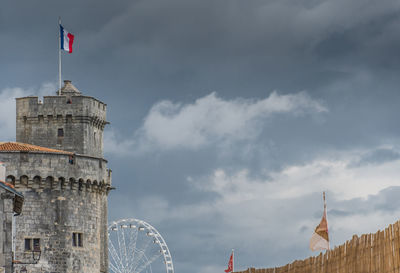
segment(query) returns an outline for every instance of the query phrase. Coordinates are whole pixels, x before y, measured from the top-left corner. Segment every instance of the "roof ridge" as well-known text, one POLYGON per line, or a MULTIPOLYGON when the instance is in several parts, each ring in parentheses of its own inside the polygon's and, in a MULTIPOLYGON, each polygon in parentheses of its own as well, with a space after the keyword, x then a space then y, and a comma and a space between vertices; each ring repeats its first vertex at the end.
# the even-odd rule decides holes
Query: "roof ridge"
POLYGON ((0 142, 0 151, 28 151, 47 152, 54 153, 69 154, 71 155, 75 153, 67 151, 62 150, 45 147, 40 146, 32 144, 19 142, 13 142, 9 141, 11 142, 0 142))

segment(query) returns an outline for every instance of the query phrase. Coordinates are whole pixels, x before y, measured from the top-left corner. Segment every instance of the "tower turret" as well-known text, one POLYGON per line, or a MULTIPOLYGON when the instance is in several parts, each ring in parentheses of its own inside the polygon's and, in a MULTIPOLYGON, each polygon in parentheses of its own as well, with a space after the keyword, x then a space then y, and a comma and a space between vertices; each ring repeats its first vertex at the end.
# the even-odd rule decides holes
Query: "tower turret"
POLYGON ((63 87, 58 91, 56 96, 44 96, 43 102, 38 100, 38 97, 29 97, 17 98, 16 111, 17 115, 16 124, 16 141, 50 148, 68 151, 79 154, 102 158, 103 156, 103 131, 106 124, 106 104, 92 97, 83 95, 71 82, 66 80, 63 87))

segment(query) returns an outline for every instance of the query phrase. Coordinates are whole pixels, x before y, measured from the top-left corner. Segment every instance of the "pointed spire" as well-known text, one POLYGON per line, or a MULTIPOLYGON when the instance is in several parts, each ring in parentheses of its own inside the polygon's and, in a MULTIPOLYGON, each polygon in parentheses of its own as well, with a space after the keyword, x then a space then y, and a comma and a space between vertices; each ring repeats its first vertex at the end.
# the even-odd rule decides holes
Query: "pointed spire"
MULTIPOLYGON (((60 95, 73 95, 78 96, 76 95, 81 95, 81 92, 72 84, 70 80, 64 80, 64 85, 61 89, 60 95)), ((59 94, 59 92, 56 93, 59 94)))

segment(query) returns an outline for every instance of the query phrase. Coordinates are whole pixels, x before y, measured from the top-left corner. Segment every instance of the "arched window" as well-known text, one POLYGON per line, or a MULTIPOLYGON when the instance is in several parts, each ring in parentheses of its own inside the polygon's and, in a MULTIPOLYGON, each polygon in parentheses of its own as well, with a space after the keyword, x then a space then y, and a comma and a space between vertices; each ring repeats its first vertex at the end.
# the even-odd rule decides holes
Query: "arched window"
POLYGON ((6 182, 14 186, 15 186, 15 177, 11 175, 10 175, 6 177, 6 181, 4 182, 6 182))
POLYGON ((92 185, 92 183, 90 179, 89 178, 86 182, 86 190, 89 191, 92 185))
POLYGON ((39 176, 35 176, 33 179, 32 187, 35 188, 39 188, 41 184, 41 177, 39 176))
POLYGON ((66 184, 65 179, 64 177, 60 177, 58 178, 59 184, 61 189, 64 190, 66 188, 66 184))
POLYGON ((94 180, 93 183, 92 190, 98 190, 98 184, 97 180, 94 180))
POLYGON ((79 191, 82 191, 83 189, 83 185, 84 181, 81 177, 81 179, 79 179, 78 187, 79 191))
POLYGON ((74 178, 70 178, 69 181, 70 185, 70 189, 73 190, 74 189, 75 179, 74 178))
POLYGON ((24 175, 20 177, 20 185, 24 187, 27 187, 28 185, 28 180, 29 182, 28 176, 24 175))
POLYGON ((56 187, 56 184, 53 177, 49 176, 46 179, 45 183, 46 183, 45 187, 48 187, 52 189, 56 187))

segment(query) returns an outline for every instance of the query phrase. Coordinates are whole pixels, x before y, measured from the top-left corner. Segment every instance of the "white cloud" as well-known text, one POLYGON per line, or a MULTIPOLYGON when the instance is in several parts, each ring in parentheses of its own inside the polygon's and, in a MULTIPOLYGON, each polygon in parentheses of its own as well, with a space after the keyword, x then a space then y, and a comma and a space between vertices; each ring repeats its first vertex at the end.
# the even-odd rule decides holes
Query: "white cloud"
POLYGON ((289 166, 278 172, 267 172, 267 179, 257 178, 251 178, 247 169, 243 169, 231 174, 222 169, 216 169, 210 178, 209 176, 207 183, 202 182, 195 185, 205 191, 212 191, 224 197, 224 202, 233 203, 240 203, 249 200, 262 199, 279 200, 300 198, 317 192, 328 191, 333 194, 336 200, 347 200, 357 198, 366 198, 370 195, 378 194, 382 190, 391 186, 400 186, 400 170, 398 167, 400 160, 395 160, 373 165, 363 165, 356 167, 349 167, 354 160, 365 153, 355 152, 351 152, 343 153, 341 158, 333 159, 317 159, 303 165, 297 165, 289 166))
MULTIPOLYGON (((243 253, 257 256, 258 266, 269 266, 283 264, 315 254, 308 250, 308 242, 313 230, 319 221, 315 214, 322 211, 321 191, 327 191, 328 209, 335 209, 334 204, 348 204, 348 200, 358 200, 362 202, 372 195, 378 195, 383 190, 393 186, 400 186, 400 178, 399 160, 388 161, 378 164, 353 167, 351 163, 374 150, 344 152, 338 155, 317 159, 307 164, 290 166, 278 172, 268 172, 265 178, 254 178, 248 169, 230 172, 224 169, 216 169, 211 175, 204 177, 188 177, 187 182, 199 191, 216 193, 219 197, 213 200, 206 200, 200 203, 173 206, 158 197, 149 203, 154 205, 150 211, 137 205, 136 212, 143 215, 154 215, 151 220, 157 226, 166 221, 172 221, 176 223, 199 223, 189 230, 179 233, 183 240, 189 240, 200 248, 209 242, 201 235, 205 232, 217 238, 216 244, 222 249, 236 248, 243 253), (284 257, 280 253, 287 253, 284 257)), ((354 213, 347 215, 328 215, 333 246, 341 244, 355 234, 374 232, 396 221, 400 208, 386 213, 384 209, 374 210, 373 204, 370 211, 354 211, 347 205, 346 210, 354 213)), ((200 268, 195 272, 208 272, 207 266, 200 268)), ((243 270, 256 264, 240 265, 243 270)), ((144 199, 137 201, 143 203, 153 199, 144 199)))
POLYGON ((0 91, 0 123, 1 141, 11 140, 15 140, 15 118, 16 120, 15 99, 17 97, 26 96, 26 92, 20 88, 7 88, 0 91))
MULTIPOLYGON (((244 169, 230 174, 226 170, 218 169, 208 178, 196 180, 192 178, 187 179, 199 189, 216 193, 221 197, 216 202, 191 209, 193 218, 199 217, 195 212, 200 212, 202 216, 214 213, 221 213, 221 218, 225 226, 229 226, 230 231, 224 241, 234 240, 238 244, 248 244, 249 248, 257 244, 257 240, 269 242, 279 242, 281 250, 291 246, 303 246, 307 254, 306 248, 309 237, 318 220, 314 218, 315 211, 322 210, 322 203, 313 203, 308 200, 311 196, 319 196, 324 190, 328 192, 328 209, 329 207, 329 199, 338 203, 357 198, 364 200, 371 195, 377 195, 382 190, 392 186, 400 186, 400 172, 399 168, 400 160, 395 160, 381 164, 360 166, 355 168, 347 166, 355 159, 365 153, 357 152, 343 153, 341 158, 335 159, 320 159, 304 165, 290 166, 279 172, 268 173, 269 179, 252 178, 248 170, 244 169), (252 235, 244 235, 249 242, 244 242, 234 238, 236 234, 244 230, 251 231, 252 235), (299 237, 299 227, 307 227, 307 231, 299 237)), ((372 210, 366 213, 343 216, 330 216, 330 225, 334 228, 333 244, 341 244, 353 234, 358 233, 373 232, 397 220, 394 212, 388 213, 372 210)), ((396 211, 400 211, 400 207, 396 211)))
POLYGON ((104 149, 106 153, 109 153, 117 155, 131 155, 136 152, 135 149, 135 140, 133 139, 122 139, 124 140, 119 139, 118 134, 112 129, 108 129, 104 131, 104 149))
POLYGON ((197 149, 215 143, 221 143, 256 138, 265 127, 268 120, 273 114, 287 114, 295 116, 311 113, 328 112, 327 108, 304 92, 286 95, 281 95, 273 91, 267 98, 254 100, 239 98, 231 100, 225 100, 212 93, 189 104, 176 103, 166 100, 156 103, 150 110, 141 128, 137 130, 132 141, 126 141, 124 149, 120 149, 113 133, 107 135, 106 140, 107 146, 114 147, 108 152, 126 151, 126 143, 132 151, 139 151, 155 149, 159 150, 184 149, 197 149))
POLYGON ((15 98, 33 95, 41 97, 55 92, 56 89, 54 84, 50 83, 43 83, 39 89, 6 88, 0 91, 0 131, 1 137, 0 141, 15 141, 15 136, 16 128, 15 130, 16 118, 16 107, 15 98))

